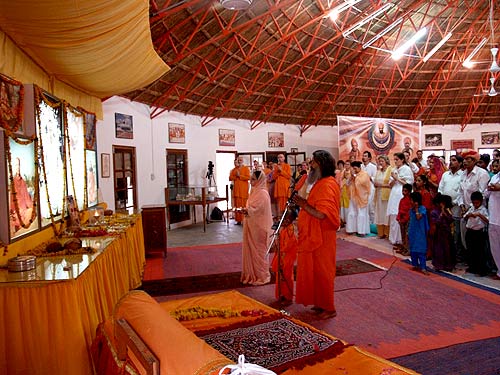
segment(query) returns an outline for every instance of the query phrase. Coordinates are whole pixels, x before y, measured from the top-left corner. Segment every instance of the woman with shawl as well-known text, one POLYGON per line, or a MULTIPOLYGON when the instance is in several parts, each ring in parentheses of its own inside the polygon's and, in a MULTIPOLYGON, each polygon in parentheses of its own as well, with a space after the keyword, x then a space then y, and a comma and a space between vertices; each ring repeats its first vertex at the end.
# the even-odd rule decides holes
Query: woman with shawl
POLYGON ((252 173, 250 181, 251 189, 247 202, 246 207, 242 210, 245 215, 243 231, 242 266, 241 282, 245 284, 257 285, 261 285, 269 283, 271 278, 269 270, 269 262, 267 258, 267 251, 272 232, 271 228, 273 224, 272 218, 270 197, 266 185, 266 175, 261 171, 257 170, 252 173))
POLYGON ((374 181, 375 193, 374 197, 375 207, 375 213, 374 220, 377 227, 378 238, 387 238, 389 235, 389 217, 387 214, 387 205, 391 190, 390 185, 389 185, 392 169, 388 155, 379 155, 377 159, 379 168, 375 176, 374 181))
POLYGON ((427 173, 429 190, 433 198, 436 196, 441 178, 445 170, 443 163, 439 157, 433 155, 428 158, 428 171, 427 173))

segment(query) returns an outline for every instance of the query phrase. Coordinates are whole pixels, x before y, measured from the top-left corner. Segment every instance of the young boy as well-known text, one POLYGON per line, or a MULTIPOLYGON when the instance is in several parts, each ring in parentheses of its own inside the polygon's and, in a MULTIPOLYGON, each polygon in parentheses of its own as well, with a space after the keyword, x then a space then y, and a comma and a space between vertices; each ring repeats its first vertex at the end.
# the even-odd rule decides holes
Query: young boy
POLYGON ((412 203, 412 207, 410 210, 410 215, 408 233, 411 259, 413 270, 420 271, 427 275, 428 273, 426 265, 427 245, 427 234, 429 230, 429 223, 425 206, 422 205, 422 195, 418 192, 414 192, 409 195, 412 203))
POLYGON ((403 196, 399 203, 398 213, 396 219, 398 222, 400 227, 402 243, 396 251, 397 252, 403 255, 409 255, 408 244, 408 233, 409 215, 412 204, 410 197, 410 194, 412 190, 412 184, 404 184, 402 188, 402 192, 403 196))
POLYGON ((288 210, 283 220, 279 235, 279 249, 280 259, 279 270, 277 261, 278 253, 276 250, 272 265, 272 269, 276 274, 276 282, 275 293, 276 297, 282 306, 290 305, 293 301, 294 289, 294 274, 293 270, 297 255, 298 243, 293 223, 297 215, 296 210, 288 210))
POLYGON ((482 205, 483 201, 483 195, 478 191, 471 193, 471 200, 472 204, 468 210, 464 215, 464 219, 467 221, 466 226, 466 235, 467 259, 468 267, 467 272, 477 274, 481 276, 486 276, 488 272, 487 261, 486 243, 488 234, 486 230, 486 226, 489 221, 488 210, 482 205))

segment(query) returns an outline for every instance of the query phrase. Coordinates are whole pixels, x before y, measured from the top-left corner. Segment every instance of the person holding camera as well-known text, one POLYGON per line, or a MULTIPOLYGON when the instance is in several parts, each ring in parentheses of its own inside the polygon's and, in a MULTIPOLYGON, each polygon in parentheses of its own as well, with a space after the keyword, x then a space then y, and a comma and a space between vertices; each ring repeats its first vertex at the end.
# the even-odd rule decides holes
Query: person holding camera
MULTIPOLYGON (((229 179, 233 184, 233 191, 232 189, 233 197, 233 208, 241 208, 246 206, 247 201, 249 193, 249 181, 251 176, 249 168, 243 164, 243 157, 239 157, 235 159, 235 167, 231 170, 230 174, 229 179)), ((235 225, 241 225, 243 220, 244 216, 238 209, 235 213, 235 225)))

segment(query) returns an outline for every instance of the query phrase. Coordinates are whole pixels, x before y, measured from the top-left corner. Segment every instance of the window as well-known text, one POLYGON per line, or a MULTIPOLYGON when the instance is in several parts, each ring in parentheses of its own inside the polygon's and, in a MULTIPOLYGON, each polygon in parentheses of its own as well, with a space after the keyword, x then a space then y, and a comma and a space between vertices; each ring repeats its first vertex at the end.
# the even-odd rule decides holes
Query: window
POLYGON ((135 148, 133 147, 113 146, 113 169, 115 197, 115 209, 118 211, 127 211, 130 215, 137 209, 136 194, 136 179, 135 156, 135 148))

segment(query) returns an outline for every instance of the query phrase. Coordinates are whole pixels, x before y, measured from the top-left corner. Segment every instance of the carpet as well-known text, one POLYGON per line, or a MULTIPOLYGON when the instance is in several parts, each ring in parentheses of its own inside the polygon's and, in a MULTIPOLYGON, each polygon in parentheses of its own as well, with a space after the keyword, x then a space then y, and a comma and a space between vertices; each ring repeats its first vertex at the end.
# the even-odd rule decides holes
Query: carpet
POLYGON ((239 355, 243 354, 247 362, 259 365, 274 372, 279 373, 289 368, 301 369, 307 365, 313 365, 318 362, 332 358, 342 353, 345 346, 340 340, 333 339, 317 331, 312 330, 306 326, 300 325, 281 315, 268 317, 247 325, 223 328, 206 332, 194 332, 203 340, 230 359, 237 363, 239 355))
MULTIPOLYGON (((250 287, 249 285, 245 285, 240 283, 241 272, 229 272, 223 273, 170 278, 154 280, 144 280, 141 288, 149 294, 153 296, 158 296, 194 293, 250 287)), ((347 259, 337 261, 337 276, 343 276, 369 272, 380 271, 381 269, 361 259, 347 259)), ((274 274, 270 283, 275 283, 274 274)))
POLYGON ((394 362, 426 375, 440 375, 444 374, 465 375, 496 375, 500 374, 500 337, 481 340, 459 344, 439 349, 426 351, 414 354, 390 359, 394 362))

